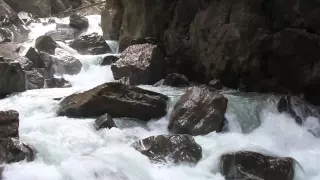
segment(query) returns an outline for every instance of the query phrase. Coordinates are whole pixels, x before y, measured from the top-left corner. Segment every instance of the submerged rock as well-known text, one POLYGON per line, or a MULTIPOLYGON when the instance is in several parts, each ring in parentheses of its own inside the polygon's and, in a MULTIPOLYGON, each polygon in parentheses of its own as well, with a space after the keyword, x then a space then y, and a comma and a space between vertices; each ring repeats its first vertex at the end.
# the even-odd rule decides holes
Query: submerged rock
POLYGON ((228 99, 219 93, 213 92, 206 88, 192 87, 183 95, 181 97, 176 104, 173 109, 168 128, 171 132, 179 134, 204 135, 214 131, 221 132, 224 125, 225 120, 224 115, 227 109, 228 99))
POLYGON ((44 77, 41 71, 40 70, 40 73, 38 69, 33 69, 30 71, 25 71, 26 75, 27 84, 27 88, 28 90, 33 89, 40 89, 44 87, 44 77))
POLYGON ((92 34, 81 36, 78 38, 70 42, 69 46, 76 50, 81 54, 90 54, 94 55, 110 53, 112 52, 111 48, 109 46, 103 38, 103 37, 99 35, 96 33, 92 33, 92 34))
POLYGON ((253 180, 261 179, 266 180, 293 180, 294 176, 294 159, 286 157, 277 157, 267 156, 256 152, 242 151, 244 152, 239 152, 226 154, 221 157, 220 162, 220 172, 225 176, 226 180, 242 179, 253 180))
POLYGON ((125 118, 113 118, 108 114, 106 114, 102 116, 95 120, 94 126, 96 129, 97 130, 105 128, 111 129, 112 128, 118 128, 120 129, 138 127, 142 127, 146 128, 147 126, 145 121, 137 120, 139 119, 125 118))
POLYGON ((113 117, 130 117, 139 119, 147 121, 153 118, 158 118, 163 117, 166 113, 167 103, 168 97, 164 95, 154 92, 145 90, 137 87, 129 86, 124 85, 120 83, 106 83, 89 90, 82 93, 76 94, 71 95, 62 100, 60 107, 58 111, 58 115, 62 116, 75 117, 95 117, 100 116, 107 113, 113 117))
POLYGON ((41 36, 37 38, 35 43, 35 47, 37 50, 45 52, 51 54, 55 54, 55 50, 58 46, 58 45, 53 39, 51 36, 41 36))
POLYGON ((133 85, 146 84, 152 85, 159 80, 164 77, 165 69, 165 62, 164 55, 161 50, 157 45, 145 44, 139 44, 128 47, 125 51, 121 53, 120 59, 114 63, 111 67, 112 72, 115 79, 118 80, 125 77, 129 78, 129 82, 133 85))
POLYGON ((85 29, 89 27, 89 22, 87 18, 83 16, 77 14, 73 14, 69 17, 70 23, 68 24, 72 27, 80 30, 85 29))
POLYGON ((202 150, 201 146, 197 144, 192 136, 186 135, 161 135, 157 136, 152 136, 148 138, 138 141, 132 144, 133 147, 144 155, 148 156, 152 161, 159 162, 168 160, 177 163, 184 163, 182 162, 191 163, 197 163, 202 157, 202 150))
POLYGON ((19 114, 18 112, 13 110, 8 110, 10 111, 0 111, 0 138, 18 137, 19 135, 19 114))
POLYGON ((117 62, 115 61, 119 60, 119 57, 111 55, 107 55, 109 56, 104 57, 103 61, 101 62, 101 66, 112 65, 110 64, 117 62))
POLYGON ((15 138, 0 138, 0 162, 1 164, 6 163, 12 163, 22 161, 24 160, 29 161, 33 161, 35 158, 35 151, 28 145, 22 142, 15 138))
POLYGON ((51 79, 45 79, 45 87, 48 88, 65 88, 72 87, 72 86, 68 81, 63 78, 53 78, 51 79))

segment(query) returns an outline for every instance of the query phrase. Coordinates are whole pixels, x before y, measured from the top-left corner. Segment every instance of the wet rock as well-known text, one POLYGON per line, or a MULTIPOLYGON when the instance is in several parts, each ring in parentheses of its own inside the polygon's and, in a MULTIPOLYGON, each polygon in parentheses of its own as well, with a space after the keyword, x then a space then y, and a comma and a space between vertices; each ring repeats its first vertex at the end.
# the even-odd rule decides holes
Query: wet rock
POLYGON ((144 155, 148 156, 152 161, 159 162, 168 160, 177 163, 197 163, 202 157, 202 150, 201 146, 197 144, 192 136, 186 135, 161 135, 157 136, 152 136, 148 138, 135 142, 132 146, 144 155))
POLYGON ((112 72, 115 79, 118 80, 124 77, 128 77, 131 84, 135 85, 144 84, 148 84, 152 85, 159 80, 164 77, 165 69, 165 63, 164 56, 161 50, 157 45, 145 44, 138 44, 140 45, 135 45, 128 47, 125 51, 121 53, 120 59, 114 63, 111 67, 112 72))
POLYGON ((220 80, 216 79, 212 80, 208 83, 208 85, 211 89, 212 88, 217 89, 218 90, 223 88, 222 84, 221 84, 220 80))
POLYGON ((22 92, 26 90, 25 74, 19 63, 12 60, 0 57, 0 96, 4 96, 10 94, 14 92, 22 92))
POLYGON ((44 87, 44 78, 43 74, 36 69, 32 69, 31 71, 25 71, 26 75, 27 84, 27 88, 28 90, 33 89, 40 89, 44 87))
POLYGON ((107 39, 118 41, 119 39, 120 34, 120 30, 122 22, 123 8, 120 1, 116 0, 109 0, 106 4, 105 10, 102 12, 101 17, 101 25, 103 32, 103 36, 106 40, 107 39))
POLYGON ((176 104, 173 109, 168 128, 171 132, 179 134, 204 135, 214 131, 221 132, 224 125, 225 118, 224 117, 227 108, 228 100, 222 95, 215 92, 211 92, 209 89, 205 88, 196 87, 192 87, 183 95, 181 97, 176 104))
POLYGON ((72 86, 68 81, 63 78, 53 78, 51 79, 45 79, 45 87, 48 88, 65 88, 72 87, 72 86))
POLYGON ((72 75, 77 74, 81 71, 82 65, 82 64, 79 60, 72 56, 63 56, 65 57, 57 58, 53 58, 53 64, 54 72, 59 75, 65 74, 69 74, 72 75))
POLYGON ((72 27, 80 30, 85 29, 89 27, 89 22, 87 18, 83 16, 77 14, 73 14, 69 17, 70 23, 68 24, 72 27))
POLYGON ((25 11, 41 17, 47 17, 51 15, 51 9, 50 4, 51 0, 27 0, 23 1, 19 0, 6 0, 4 1, 17 12, 25 11))
POLYGON ((69 46, 76 50, 81 54, 91 54, 93 55, 110 53, 112 52, 111 48, 109 46, 103 38, 103 37, 99 35, 96 33, 92 33, 92 34, 81 36, 78 38, 70 42, 69 46))
POLYGON ((175 87, 185 87, 189 86, 189 81, 187 77, 181 74, 175 73, 170 73, 172 74, 168 74, 165 79, 163 83, 163 85, 175 87))
POLYGON ((30 67, 35 68, 45 68, 45 64, 43 59, 40 58, 40 55, 35 48, 31 47, 30 47, 25 56, 26 57, 30 60, 31 60, 32 64, 32 66, 30 67))
POLYGON ((13 110, 8 110, 10 111, 0 111, 0 138, 18 137, 19 135, 19 114, 18 112, 13 110))
POLYGON ((28 145, 22 142, 15 138, 0 138, 0 163, 12 163, 22 161, 24 160, 29 161, 33 161, 35 158, 35 151, 28 145))
POLYGON ((106 83, 89 90, 78 94, 74 94, 67 97, 60 103, 60 107, 58 111, 58 115, 62 116, 75 117, 97 117, 107 113, 115 118, 120 117, 128 117, 135 118, 147 121, 153 118, 158 118, 162 117, 166 114, 166 110, 168 97, 164 95, 157 93, 145 90, 137 87, 129 86, 124 85, 120 83, 106 83))
POLYGON ((284 97, 280 97, 279 100, 278 105, 277 103, 277 108, 280 113, 287 113, 294 118, 296 122, 300 125, 302 125, 302 119, 297 115, 292 106, 291 99, 291 97, 289 96, 282 96, 284 97))
POLYGON ((32 61, 25 57, 19 56, 15 57, 17 58, 13 58, 14 60, 19 62, 23 70, 29 70, 31 69, 33 65, 32 61))
POLYGON ((254 180, 258 179, 269 180, 293 180, 294 176, 294 159, 286 157, 277 157, 267 156, 256 152, 242 151, 244 152, 239 152, 226 154, 221 157, 220 162, 220 172, 225 176, 226 180, 243 179, 254 180))
POLYGON ((111 129, 112 128, 117 128, 121 129, 137 127, 142 127, 147 128, 146 122, 137 119, 129 118, 117 118, 113 119, 109 114, 106 114, 102 116, 95 120, 94 126, 96 129, 97 130, 105 128, 111 129))
POLYGON ((103 61, 101 62, 101 66, 112 65, 110 64, 117 62, 115 61, 119 60, 119 57, 111 55, 107 55, 109 56, 104 57, 103 61))
POLYGON ((58 46, 58 45, 53 39, 51 36, 41 36, 37 38, 35 43, 35 47, 38 51, 42 51, 50 54, 55 54, 55 50, 58 46))

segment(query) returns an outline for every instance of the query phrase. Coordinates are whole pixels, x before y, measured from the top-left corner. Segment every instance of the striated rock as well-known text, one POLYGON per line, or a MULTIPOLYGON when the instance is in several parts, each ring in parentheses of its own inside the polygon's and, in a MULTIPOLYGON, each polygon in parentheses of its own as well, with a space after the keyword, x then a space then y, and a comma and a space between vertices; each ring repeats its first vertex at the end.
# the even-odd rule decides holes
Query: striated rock
POLYGON ((17 62, 12 61, 12 60, 0 57, 0 96, 4 96, 14 92, 21 92, 26 90, 25 74, 21 67, 21 65, 17 62))
POLYGON ((0 138, 17 137, 19 136, 19 114, 18 112, 13 110, 8 110, 10 111, 0 111, 0 138))
POLYGON ((75 117, 95 117, 100 116, 107 113, 113 117, 130 117, 139 119, 147 121, 153 118, 158 118, 162 117, 166 114, 166 110, 168 97, 164 95, 150 91, 145 90, 137 87, 129 86, 124 85, 120 83, 106 83, 89 90, 78 94, 74 94, 63 99, 61 103, 58 111, 58 115, 62 116, 75 117))
POLYGON ((119 40, 121 24, 122 24, 123 8, 121 2, 122 1, 114 0, 109 0, 106 4, 105 10, 102 12, 101 17, 101 25, 103 32, 103 36, 105 39, 118 41, 119 40))
POLYGON ((30 67, 35 68, 45 68, 45 64, 43 59, 41 59, 40 55, 35 48, 31 47, 30 47, 25 56, 26 57, 30 60, 32 61, 32 66, 30 67))
POLYGON ((258 179, 269 180, 293 180, 294 176, 294 159, 286 157, 276 157, 268 156, 255 152, 243 151, 241 152, 231 153, 223 155, 220 160, 220 172, 225 176, 226 180, 243 179, 254 180, 258 179))
POLYGON ((192 136, 186 135, 161 135, 157 136, 152 136, 148 138, 138 141, 132 144, 133 147, 144 155, 148 156, 152 161, 157 162, 165 161, 167 160, 172 161, 175 163, 184 163, 182 162, 191 163, 197 163, 202 157, 202 150, 201 146, 197 144, 192 136))
POLYGON ((83 16, 77 14, 73 14, 69 17, 70 23, 68 24, 72 27, 80 30, 85 29, 89 27, 89 22, 87 18, 83 16))
POLYGON ((107 55, 109 56, 104 57, 103 61, 101 62, 101 66, 112 65, 110 64, 117 62, 115 61, 119 60, 119 57, 111 55, 107 55))
POLYGON ((76 50, 81 54, 91 54, 93 55, 110 53, 112 52, 111 48, 109 46, 103 38, 103 37, 99 35, 96 33, 92 33, 92 34, 81 36, 78 38, 70 42, 69 46, 76 50))
POLYGON ((224 125, 225 118, 224 117, 227 107, 228 100, 222 95, 215 92, 211 92, 209 89, 205 88, 196 87, 192 87, 183 95, 181 97, 176 104, 173 109, 168 128, 171 132, 179 134, 204 135, 214 131, 221 132, 224 125))
POLYGON ((24 160, 29 161, 33 161, 35 158, 35 151, 28 145, 22 142, 17 139, 13 138, 0 138, 0 162, 1 164, 6 163, 12 163, 22 161, 24 160))
POLYGON ((53 39, 51 36, 41 36, 37 38, 35 43, 35 47, 38 51, 42 51, 50 54, 55 54, 55 50, 58 46, 58 45, 53 39))
POLYGON ((124 77, 128 77, 130 83, 134 85, 145 84, 153 84, 159 80, 164 77, 165 69, 164 55, 161 50, 157 45, 145 44, 138 44, 140 45, 135 45, 128 47, 125 51, 121 53, 120 59, 114 63, 111 67, 113 74, 115 79, 118 80, 124 77))
POLYGON ((44 77, 41 71, 39 73, 39 70, 35 69, 30 70, 32 71, 25 71, 26 75, 26 80, 27 88, 28 90, 33 89, 40 89, 44 87, 44 77))
POLYGON ((172 74, 168 74, 165 79, 163 83, 163 85, 165 85, 175 87, 185 87, 189 86, 189 81, 187 77, 181 74, 175 73, 170 73, 172 74))
POLYGON ((97 130, 105 128, 111 129, 112 128, 117 128, 121 129, 137 127, 143 127, 147 128, 146 122, 137 119, 129 118, 117 118, 113 119, 109 114, 104 114, 106 115, 101 116, 95 120, 94 126, 96 129, 97 130))
POLYGON ((63 78, 53 78, 51 79, 45 79, 45 84, 46 88, 65 88, 72 87, 72 86, 68 81, 63 78))

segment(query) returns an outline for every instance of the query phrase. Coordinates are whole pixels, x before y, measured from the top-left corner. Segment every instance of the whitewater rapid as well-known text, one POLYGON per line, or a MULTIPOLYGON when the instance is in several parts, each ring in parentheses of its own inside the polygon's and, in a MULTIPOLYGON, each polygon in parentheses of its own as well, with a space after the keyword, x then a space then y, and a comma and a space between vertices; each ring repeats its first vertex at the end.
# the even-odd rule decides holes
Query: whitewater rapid
MULTIPOLYGON (((226 115, 230 132, 224 133, 212 133, 205 136, 199 136, 195 137, 197 143, 201 145, 203 150, 203 158, 196 166, 165 164, 153 164, 144 156, 132 148, 130 144, 136 140, 148 137, 153 135, 168 134, 167 128, 169 115, 158 120, 153 120, 147 124, 148 128, 140 127, 125 129, 104 129, 97 132, 93 126, 94 119, 78 119, 56 116, 59 102, 53 98, 61 98, 76 92, 80 92, 94 87, 105 82, 114 81, 110 66, 100 66, 99 64, 105 55, 87 56, 80 55, 71 49, 67 49, 83 63, 83 68, 80 74, 72 76, 63 76, 74 86, 70 88, 30 90, 22 93, 18 93, 0 101, 1 110, 15 109, 20 113, 20 139, 33 146, 37 151, 35 162, 23 162, 6 165, 3 174, 4 180, 220 180, 224 179, 218 171, 219 157, 224 153, 242 150, 251 150, 279 156, 289 156, 295 158, 303 168, 297 166, 295 180, 320 180, 320 140, 307 131, 311 130, 316 132, 320 129, 319 120, 314 117, 307 117, 303 127, 298 126, 290 116, 278 113, 274 108, 274 103, 271 99, 252 96, 246 97, 229 92, 225 93, 229 100, 228 110, 226 115)), ((179 97, 184 93, 185 89, 181 89, 166 87, 141 86, 141 87, 168 95, 171 99, 170 109, 179 97)), ((34 42, 35 38, 55 28, 54 24, 44 26, 40 23, 34 23, 29 26, 32 31, 29 37, 31 39, 23 46, 29 46, 34 42)), ((88 16, 91 25, 85 34, 95 32, 102 34, 99 16, 88 16)), ((117 52, 117 42, 108 42, 117 52)), ((68 18, 56 20, 63 23, 68 23, 68 18)))

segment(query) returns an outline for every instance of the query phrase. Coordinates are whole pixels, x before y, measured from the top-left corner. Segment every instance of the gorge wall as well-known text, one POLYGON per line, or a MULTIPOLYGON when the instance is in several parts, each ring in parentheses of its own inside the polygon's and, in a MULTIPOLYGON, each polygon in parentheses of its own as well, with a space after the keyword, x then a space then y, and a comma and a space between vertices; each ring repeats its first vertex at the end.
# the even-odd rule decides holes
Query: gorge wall
POLYGON ((320 22, 320 0, 314 0, 196 0, 156 0, 152 1, 146 0, 108 0, 102 16, 102 25, 104 36, 111 40, 120 40, 120 51, 132 44, 150 39, 153 43, 162 44, 167 58, 168 72, 176 72, 188 76, 191 80, 206 83, 213 79, 219 79, 224 86, 232 88, 238 88, 244 91, 286 93, 290 94, 301 95, 314 104, 320 104, 320 98, 317 94, 320 89, 320 22))

